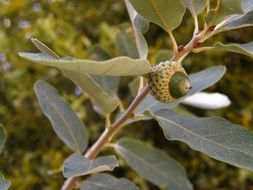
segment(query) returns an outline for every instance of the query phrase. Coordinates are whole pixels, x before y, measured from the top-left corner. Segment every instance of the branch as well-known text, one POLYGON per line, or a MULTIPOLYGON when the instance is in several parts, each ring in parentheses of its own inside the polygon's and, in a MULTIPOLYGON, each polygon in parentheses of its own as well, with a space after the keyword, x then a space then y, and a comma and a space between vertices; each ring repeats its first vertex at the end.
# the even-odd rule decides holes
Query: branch
MULTIPOLYGON (((116 122, 109 127, 105 128, 104 132, 101 135, 85 154, 84 157, 88 159, 94 159, 100 152, 111 140, 114 135, 115 135, 128 119, 132 118, 133 114, 134 111, 147 95, 149 93, 149 89, 147 85, 142 89, 142 90, 136 97, 125 112, 124 113, 116 122)), ((190 42, 181 49, 183 50, 178 51, 177 44, 174 37, 170 31, 169 33, 172 43, 174 52, 174 56, 171 61, 179 62, 179 63, 183 60, 185 56, 192 52, 196 50, 200 50, 200 45, 201 45, 200 41, 201 37, 206 35, 206 31, 204 29, 203 31, 198 33, 194 35, 190 42)), ((76 185, 76 181, 80 178, 78 177, 74 178, 71 178, 67 179, 61 189, 62 190, 73 190, 76 185)))
POLYGON ((189 43, 182 48, 182 50, 175 53, 173 59, 172 57, 172 61, 176 62, 181 63, 182 61, 185 57, 186 56, 191 52, 195 50, 193 49, 200 48, 198 47, 202 44, 199 41, 204 31, 203 31, 199 33, 194 36, 189 43))
MULTIPOLYGON (((118 131, 123 124, 130 118, 131 118, 134 111, 137 107, 148 94, 149 93, 149 89, 147 85, 143 88, 143 89, 136 97, 122 116, 109 128, 105 128, 104 132, 101 135, 98 139, 85 154, 84 157, 88 159, 94 159, 103 148, 110 142, 112 138, 118 131)), ((62 190, 71 190, 75 188, 76 184, 76 181, 80 178, 70 178, 68 179, 67 179, 61 189, 62 190)))

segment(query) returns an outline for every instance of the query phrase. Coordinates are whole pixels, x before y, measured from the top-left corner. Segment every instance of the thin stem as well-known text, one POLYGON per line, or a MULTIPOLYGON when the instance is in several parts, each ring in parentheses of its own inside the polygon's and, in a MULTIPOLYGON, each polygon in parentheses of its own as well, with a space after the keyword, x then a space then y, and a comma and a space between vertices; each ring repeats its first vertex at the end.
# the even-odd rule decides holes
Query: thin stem
POLYGON ((194 27, 194 31, 193 35, 196 35, 199 31, 199 25, 197 16, 193 16, 195 28, 194 27))
POLYGON ((139 94, 144 87, 144 77, 140 76, 139 81, 139 85, 138 92, 139 94))
POLYGON ((108 128, 111 126, 110 114, 106 114, 105 117, 105 127, 108 128))
POLYGON ((177 43, 171 31, 168 31, 169 36, 172 44, 173 51, 174 53, 178 52, 178 48, 177 43))
POLYGON ((207 15, 210 10, 210 0, 206 0, 206 9, 207 15))
MULTIPOLYGON (((136 97, 122 116, 113 124, 109 128, 105 128, 104 132, 101 135, 98 139, 85 154, 84 157, 88 159, 94 159, 101 150, 109 143, 110 143, 111 139, 118 131, 121 127, 132 115, 134 111, 137 107, 147 95, 149 93, 149 89, 147 85, 143 88, 143 89, 136 97)), ((67 179, 61 189, 62 190, 71 190, 75 188, 75 185, 76 181, 80 178, 70 178, 68 179, 67 179)))
POLYGON ((215 48, 213 47, 199 47, 201 48, 197 48, 193 50, 193 53, 199 53, 205 51, 212 50, 215 48))
POLYGON ((200 36, 200 40, 198 41, 203 42, 205 41, 206 34, 208 30, 209 26, 205 23, 204 29, 202 31, 202 35, 200 36))
POLYGON ((147 118, 148 117, 143 114, 133 114, 135 115, 131 118, 134 119, 138 119, 138 120, 147 118))
POLYGON ((120 112, 124 112, 125 110, 124 106, 123 106, 122 102, 118 96, 117 97, 119 104, 119 108, 120 112))
POLYGON ((57 169, 50 170, 46 173, 49 175, 52 175, 60 173, 63 171, 63 167, 61 167, 57 169))
POLYGON ((216 3, 215 11, 218 11, 219 7, 220 9, 221 0, 217 0, 217 5, 216 3))
MULTIPOLYGON (((215 9, 211 9, 215 11, 214 12, 211 19, 209 23, 205 23, 204 30, 203 28, 202 36, 200 38, 200 42, 204 42, 205 41, 212 36, 214 35, 212 33, 215 28, 215 24, 214 22, 216 18, 217 14, 218 11, 221 5, 221 0, 217 0, 216 6, 215 9), (212 31, 210 33, 209 29, 210 31, 210 27, 214 27, 212 31), (209 30, 209 34, 208 32, 209 30)), ((207 13, 207 15, 210 10, 210 1, 207 1, 207 11, 208 9, 207 13)))

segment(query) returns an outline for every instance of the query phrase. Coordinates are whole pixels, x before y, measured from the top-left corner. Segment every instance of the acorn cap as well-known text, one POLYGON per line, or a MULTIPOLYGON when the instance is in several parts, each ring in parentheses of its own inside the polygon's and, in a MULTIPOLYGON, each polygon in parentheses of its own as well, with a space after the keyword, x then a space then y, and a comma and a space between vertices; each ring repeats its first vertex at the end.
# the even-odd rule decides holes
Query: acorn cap
POLYGON ((166 62, 162 62, 154 67, 154 71, 148 75, 148 83, 151 94, 152 95, 159 101, 169 103, 167 102, 172 102, 177 100, 179 98, 184 96, 188 93, 191 88, 191 85, 189 80, 185 71, 181 65, 175 62, 171 62, 167 61, 166 62))

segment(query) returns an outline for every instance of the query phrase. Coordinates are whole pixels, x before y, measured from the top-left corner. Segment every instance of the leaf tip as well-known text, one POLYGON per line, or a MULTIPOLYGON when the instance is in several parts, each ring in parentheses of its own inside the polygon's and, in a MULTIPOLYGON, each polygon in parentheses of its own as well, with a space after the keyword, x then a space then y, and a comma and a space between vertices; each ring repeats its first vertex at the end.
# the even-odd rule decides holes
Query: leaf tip
POLYGON ((222 69, 223 72, 221 73, 225 74, 227 70, 226 66, 220 65, 221 66, 217 66, 222 69))
POLYGON ((34 45, 37 47, 37 44, 42 43, 36 38, 32 37, 31 40, 31 41, 33 44, 34 45))
POLYGON ((224 71, 225 73, 227 69, 226 66, 222 65, 220 65, 216 67, 224 71))
POLYGON ((33 43, 37 41, 37 39, 33 37, 31 37, 31 42, 33 43))
POLYGON ((18 52, 18 56, 22 58, 25 58, 25 52, 18 52))
POLYGON ((39 92, 41 91, 43 87, 49 88, 52 86, 50 85, 46 82, 42 80, 37 80, 34 84, 33 88, 34 86, 34 90, 37 96, 38 96, 39 92))

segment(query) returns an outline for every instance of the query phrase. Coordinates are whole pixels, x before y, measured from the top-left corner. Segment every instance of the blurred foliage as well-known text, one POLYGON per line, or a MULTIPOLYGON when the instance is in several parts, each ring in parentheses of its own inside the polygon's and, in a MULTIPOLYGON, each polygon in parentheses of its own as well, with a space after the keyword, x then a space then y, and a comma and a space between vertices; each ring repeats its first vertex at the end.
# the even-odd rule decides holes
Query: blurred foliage
MULTIPOLYGON (((17 56, 18 51, 37 51, 30 41, 30 37, 36 37, 62 56, 73 56, 81 58, 87 58, 92 57, 94 45, 99 44, 114 56, 118 55, 116 48, 116 33, 119 29, 119 25, 128 21, 128 16, 123 1, 113 0, 78 0, 74 1, 66 0, 26 0, 22 1, 16 0, 0 0, 0 121, 6 128, 9 137, 0 161, 0 170, 12 183, 11 189, 20 190, 34 189, 53 190, 59 189, 64 180, 61 174, 61 166, 66 156, 71 153, 56 136, 53 131, 48 120, 42 114, 33 91, 33 83, 39 79, 47 80, 56 87, 69 102, 88 127, 91 135, 90 143, 96 139, 103 129, 104 123, 103 118, 95 112, 92 112, 92 105, 85 94, 79 95, 77 88, 56 69, 28 63, 17 56)), ((202 154, 192 150, 184 144, 176 142, 169 142, 162 138, 163 134, 155 122, 139 122, 127 128, 124 128, 120 136, 130 136, 141 139, 165 150, 186 167, 189 176, 194 185, 196 190, 211 190, 215 189, 234 190, 253 190, 253 175, 245 170, 239 169, 214 160, 202 154)), ((232 101, 232 105, 228 108, 215 111, 204 111, 187 107, 190 111, 201 116, 214 115, 224 117, 253 131, 253 72, 252 59, 236 54, 213 51, 190 56, 185 60, 184 65, 189 73, 197 71, 212 65, 226 65, 228 70, 224 78, 216 85, 209 89, 209 91, 217 91, 227 94, 232 101)), ((146 36, 150 49, 150 60, 154 63, 156 53, 161 49, 168 49, 170 44, 164 30, 152 25, 146 36)), ((252 40, 253 32, 252 28, 238 30, 220 34, 208 43, 213 43, 215 40, 245 42, 252 40)), ((184 44, 191 36, 193 30, 191 17, 187 12, 183 25, 174 32, 180 44, 184 44)), ((146 189, 155 190, 154 186, 145 182, 127 167, 123 166, 114 172, 117 176, 127 175, 144 190, 146 189)), ((125 107, 132 98, 127 85, 132 79, 124 77, 121 81, 119 95, 122 99, 125 107)))

